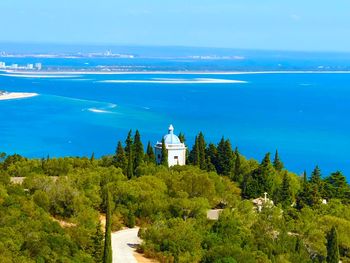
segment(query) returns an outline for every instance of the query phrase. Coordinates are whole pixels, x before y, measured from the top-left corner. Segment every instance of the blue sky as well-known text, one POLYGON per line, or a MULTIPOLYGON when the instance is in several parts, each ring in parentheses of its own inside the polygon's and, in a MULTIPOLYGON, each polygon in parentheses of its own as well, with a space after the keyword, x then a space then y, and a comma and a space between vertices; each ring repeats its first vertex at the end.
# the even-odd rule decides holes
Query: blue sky
POLYGON ((313 0, 174 0, 132 0, 126 1, 114 0, 0 0, 0 16, 3 24, 0 36, 0 42, 39 42, 92 44, 141 45, 170 45, 261 49, 331 51, 350 51, 350 1, 346 0, 319 1, 313 0))

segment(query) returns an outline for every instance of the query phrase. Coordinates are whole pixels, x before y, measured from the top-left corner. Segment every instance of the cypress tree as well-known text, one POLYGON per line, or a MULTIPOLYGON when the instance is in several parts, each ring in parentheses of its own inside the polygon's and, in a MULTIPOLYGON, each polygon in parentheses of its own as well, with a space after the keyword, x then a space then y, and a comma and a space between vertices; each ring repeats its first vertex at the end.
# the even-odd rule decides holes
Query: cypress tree
POLYGON ((207 160, 208 168, 209 171, 216 171, 217 159, 217 150, 216 146, 212 143, 210 143, 207 148, 206 151, 207 160))
POLYGON ((305 187, 308 182, 306 170, 305 172, 304 170, 303 175, 303 186, 305 187))
POLYGON ((266 153, 263 160, 262 161, 260 165, 262 167, 268 167, 270 164, 271 166, 270 153, 266 153))
POLYGON ((105 235, 104 250, 103 259, 103 263, 112 263, 112 256, 111 237, 111 218, 112 214, 111 203, 111 199, 109 189, 107 189, 106 198, 106 208, 107 206, 106 213, 106 220, 105 235))
POLYGON ((198 149, 199 165, 200 169, 206 170, 207 168, 206 157, 205 148, 206 150, 206 145, 203 133, 201 132, 200 132, 197 138, 198 138, 198 149))
POLYGON ((124 174, 126 174, 127 166, 127 158, 123 147, 121 142, 119 140, 113 162, 115 166, 122 169, 124 174))
POLYGON ((146 161, 150 163, 155 163, 155 154, 150 142, 148 142, 146 154, 146 161))
POLYGON ((90 158, 90 162, 94 162, 95 158, 95 156, 94 152, 93 152, 90 158))
POLYGON ((200 157, 199 152, 199 145, 198 136, 195 137, 195 142, 190 153, 190 161, 193 165, 198 166, 199 166, 199 161, 200 157))
POLYGON ((185 143, 186 139, 185 140, 185 136, 181 131, 179 135, 178 136, 178 137, 181 143, 185 143))
POLYGON ((231 172, 233 167, 233 153, 230 141, 226 139, 225 141, 224 136, 219 143, 217 149, 217 164, 216 169, 219 174, 226 175, 230 175, 231 172))
POLYGON ((92 239, 93 239, 93 255, 96 263, 97 262, 102 262, 103 251, 104 249, 104 244, 103 240, 104 240, 101 223, 99 221, 96 227, 96 230, 95 234, 92 239))
POLYGON ((143 145, 141 141, 141 137, 139 132, 137 129, 134 136, 133 151, 134 149, 134 162, 133 167, 135 171, 141 164, 142 164, 144 156, 144 150, 143 145))
POLYGON ((130 130, 127 137, 126 141, 126 145, 125 149, 127 160, 127 167, 126 174, 129 179, 133 177, 134 172, 133 165, 134 161, 133 156, 133 146, 132 131, 130 130))
POLYGON ((168 154, 165 143, 164 138, 162 140, 161 158, 161 165, 165 165, 164 166, 168 167, 168 154))
POLYGON ((237 182, 241 183, 243 178, 242 177, 240 173, 241 163, 241 159, 239 151, 237 146, 235 149, 234 156, 235 156, 234 169, 234 180, 237 182))
POLYGON ((327 235, 327 263, 338 263, 340 259, 339 253, 339 249, 337 231, 334 225, 331 230, 327 235))
POLYGON ((127 165, 127 170, 126 174, 129 179, 130 179, 134 176, 133 161, 132 155, 129 155, 127 165))
POLYGON ((278 151, 276 150, 274 159, 273 164, 274 168, 278 171, 281 171, 284 167, 284 166, 279 157, 278 151))

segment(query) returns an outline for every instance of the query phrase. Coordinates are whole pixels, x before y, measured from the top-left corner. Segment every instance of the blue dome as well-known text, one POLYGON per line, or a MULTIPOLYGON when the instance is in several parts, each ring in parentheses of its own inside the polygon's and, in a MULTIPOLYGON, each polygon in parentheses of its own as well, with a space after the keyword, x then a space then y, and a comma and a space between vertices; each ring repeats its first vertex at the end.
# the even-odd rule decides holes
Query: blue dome
POLYGON ((174 129, 174 128, 171 124, 169 128, 169 133, 164 136, 164 142, 167 144, 181 144, 181 142, 179 138, 173 133, 174 129))

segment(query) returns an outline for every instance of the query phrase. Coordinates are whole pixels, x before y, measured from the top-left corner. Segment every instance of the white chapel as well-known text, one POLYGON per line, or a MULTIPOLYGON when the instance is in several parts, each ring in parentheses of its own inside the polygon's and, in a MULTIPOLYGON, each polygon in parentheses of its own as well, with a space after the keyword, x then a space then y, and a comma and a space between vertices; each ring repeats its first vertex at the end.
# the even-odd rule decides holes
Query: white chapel
MULTIPOLYGON (((186 147, 184 143, 181 143, 180 139, 174 133, 174 126, 170 125, 168 130, 168 134, 167 134, 163 137, 165 145, 168 155, 168 163, 169 167, 176 165, 185 165, 186 163, 186 147)), ((156 160, 157 164, 161 164, 162 152, 162 141, 158 141, 155 147, 156 160)))

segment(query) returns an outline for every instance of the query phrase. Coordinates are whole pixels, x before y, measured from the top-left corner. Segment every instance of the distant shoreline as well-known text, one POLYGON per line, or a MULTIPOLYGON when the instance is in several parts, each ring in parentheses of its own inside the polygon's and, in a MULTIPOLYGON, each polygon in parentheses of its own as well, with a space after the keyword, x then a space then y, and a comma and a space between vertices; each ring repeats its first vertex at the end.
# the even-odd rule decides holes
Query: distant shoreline
POLYGON ((312 70, 310 71, 306 70, 302 70, 290 71, 292 70, 284 71, 97 71, 99 70, 93 71, 73 71, 75 70, 67 71, 37 71, 35 72, 31 71, 9 70, 0 70, 0 73, 8 73, 4 76, 19 75, 23 74, 28 75, 78 75, 76 74, 83 75, 137 75, 160 74, 183 75, 237 75, 270 74, 350 74, 350 71, 322 71, 312 70))
POLYGON ((28 93, 14 92, 10 92, 8 93, 0 94, 0 101, 3 100, 5 100, 20 99, 34 97, 40 95, 36 93, 28 93))

